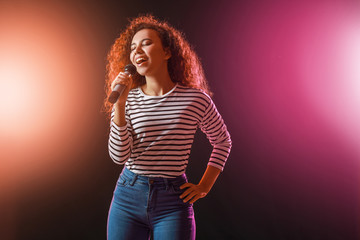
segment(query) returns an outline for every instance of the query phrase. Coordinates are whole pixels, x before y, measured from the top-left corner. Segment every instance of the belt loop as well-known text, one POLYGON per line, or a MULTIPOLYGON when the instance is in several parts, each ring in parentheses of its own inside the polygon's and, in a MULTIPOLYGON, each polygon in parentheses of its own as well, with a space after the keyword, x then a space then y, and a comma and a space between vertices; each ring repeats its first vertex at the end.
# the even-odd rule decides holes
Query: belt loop
POLYGON ((136 174, 135 173, 129 184, 132 186, 133 186, 137 179, 138 175, 136 174))
POLYGON ((169 186, 169 182, 167 178, 163 178, 164 180, 165 186, 165 190, 168 191, 169 186))

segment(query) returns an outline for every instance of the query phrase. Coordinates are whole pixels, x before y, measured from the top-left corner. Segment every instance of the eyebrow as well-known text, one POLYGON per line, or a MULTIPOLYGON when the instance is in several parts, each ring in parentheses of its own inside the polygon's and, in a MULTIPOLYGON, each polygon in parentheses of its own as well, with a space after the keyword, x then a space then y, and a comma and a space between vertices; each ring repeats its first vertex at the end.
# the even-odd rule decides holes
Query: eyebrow
MULTIPOLYGON (((140 43, 146 40, 152 40, 149 38, 145 38, 141 40, 140 43)), ((131 43, 131 46, 135 45, 137 43, 131 43)))

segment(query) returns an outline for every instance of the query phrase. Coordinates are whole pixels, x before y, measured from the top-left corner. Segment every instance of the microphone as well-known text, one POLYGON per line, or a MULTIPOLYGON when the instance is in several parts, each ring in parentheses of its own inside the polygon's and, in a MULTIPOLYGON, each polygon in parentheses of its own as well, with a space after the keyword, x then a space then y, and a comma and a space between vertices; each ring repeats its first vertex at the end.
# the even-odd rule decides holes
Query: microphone
MULTIPOLYGON (((123 84, 116 84, 108 99, 109 102, 113 104, 117 102, 118 99, 121 95, 127 86, 123 84)), ((134 65, 130 64, 127 64, 124 69, 125 73, 132 75, 136 73, 136 68, 134 65)))

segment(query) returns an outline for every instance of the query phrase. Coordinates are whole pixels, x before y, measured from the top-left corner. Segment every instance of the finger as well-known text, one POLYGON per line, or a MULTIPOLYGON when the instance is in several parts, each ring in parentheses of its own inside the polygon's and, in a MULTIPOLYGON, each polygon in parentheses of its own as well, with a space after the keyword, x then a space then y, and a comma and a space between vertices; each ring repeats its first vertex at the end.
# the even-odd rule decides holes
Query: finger
POLYGON ((197 201, 197 200, 201 198, 201 196, 197 195, 190 201, 190 204, 192 204, 197 201))
POLYGON ((195 184, 189 183, 185 183, 179 187, 181 188, 179 189, 182 189, 193 186, 195 184))
POLYGON ((193 190, 189 189, 188 190, 181 194, 180 197, 182 199, 189 195, 193 190))
POLYGON ((189 188, 179 196, 181 197, 179 198, 183 198, 187 196, 192 192, 196 190, 193 188, 189 188))
POLYGON ((187 201, 193 197, 195 195, 196 195, 200 194, 198 190, 199 189, 189 189, 189 190, 183 193, 181 197, 182 199, 186 199, 186 201, 187 201))
POLYGON ((121 84, 123 81, 119 76, 115 78, 111 85, 112 89, 113 88, 116 86, 114 85, 121 84))
POLYGON ((118 78, 129 78, 130 76, 128 73, 120 72, 117 77, 118 78))
POLYGON ((198 193, 195 191, 191 193, 182 201, 187 202, 197 195, 198 193))
POLYGON ((130 80, 130 76, 125 73, 119 73, 119 74, 115 79, 115 81, 120 82, 128 82, 130 80))
POLYGON ((120 72, 121 75, 128 78, 132 75, 131 74, 127 72, 120 72))
POLYGON ((131 81, 130 77, 127 75, 126 74, 124 75, 120 73, 119 74, 114 80, 111 85, 112 90, 117 84, 122 84, 128 86, 131 81))

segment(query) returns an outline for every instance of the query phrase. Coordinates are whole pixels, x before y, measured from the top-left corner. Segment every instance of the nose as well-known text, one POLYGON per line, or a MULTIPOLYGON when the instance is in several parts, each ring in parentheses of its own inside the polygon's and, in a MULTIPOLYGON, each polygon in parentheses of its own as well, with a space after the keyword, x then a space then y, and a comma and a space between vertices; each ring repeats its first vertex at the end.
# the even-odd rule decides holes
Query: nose
POLYGON ((130 57, 130 58, 133 63, 135 62, 135 58, 137 54, 139 54, 143 53, 142 49, 140 45, 136 46, 136 48, 131 52, 130 57))
POLYGON ((141 44, 140 44, 136 46, 135 51, 134 49, 135 54, 138 53, 142 53, 142 51, 143 53, 142 48, 141 44))

